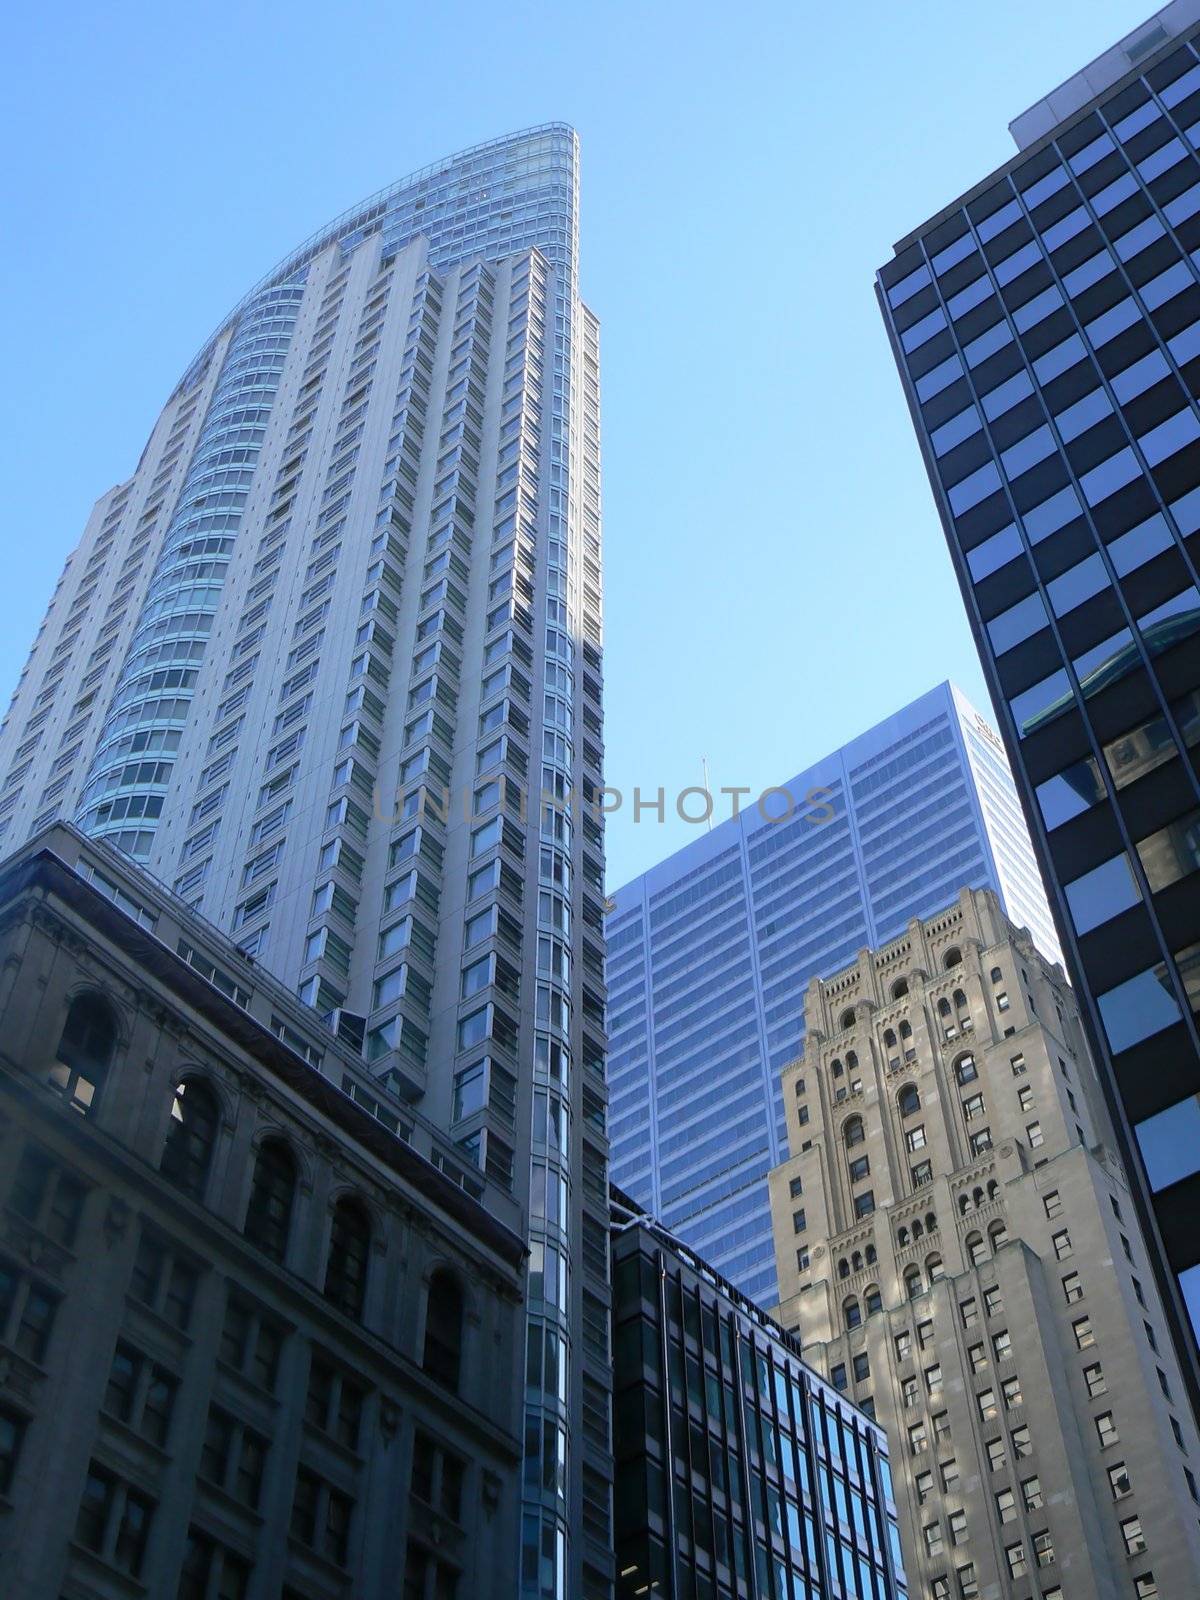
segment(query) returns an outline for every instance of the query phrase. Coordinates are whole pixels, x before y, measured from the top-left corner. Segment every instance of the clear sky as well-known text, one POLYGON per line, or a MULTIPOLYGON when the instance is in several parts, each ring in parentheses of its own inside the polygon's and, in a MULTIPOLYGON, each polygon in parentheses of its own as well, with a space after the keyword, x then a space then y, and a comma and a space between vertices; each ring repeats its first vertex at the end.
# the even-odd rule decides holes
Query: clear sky
POLYGON ((376 188, 457 149, 542 120, 566 118, 580 130, 583 158, 582 292, 601 318, 605 471, 607 780, 627 797, 608 825, 609 881, 616 887, 695 835, 680 820, 632 822, 632 792, 700 784, 706 756, 713 787, 779 783, 947 676, 987 709, 981 675, 874 299, 872 280, 893 242, 1013 153, 1007 122, 1148 16, 1150 0, 1019 0, 986 6, 950 0, 842 5, 694 0, 400 4, 259 0, 224 6, 70 3, 16 8, 6 25, 5 248, 0 264, 7 380, 0 390, 6 563, 0 593, 0 705, 6 701, 60 569, 97 495, 132 471, 156 414, 195 351, 252 282, 309 233, 376 188))

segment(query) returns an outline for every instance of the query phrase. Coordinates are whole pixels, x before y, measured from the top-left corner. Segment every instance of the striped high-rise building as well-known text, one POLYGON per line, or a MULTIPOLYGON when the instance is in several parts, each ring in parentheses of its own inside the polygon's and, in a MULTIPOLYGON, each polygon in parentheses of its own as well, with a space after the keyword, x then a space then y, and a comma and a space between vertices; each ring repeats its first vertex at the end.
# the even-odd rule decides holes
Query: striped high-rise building
POLYGON ((367 1057, 388 1118, 406 1101, 453 1135, 462 1152, 461 1183, 506 1186, 530 1213, 522 1594, 607 1596, 611 1590, 602 835, 598 818, 539 798, 594 793, 601 784, 601 593, 598 327, 577 292, 578 144, 572 129, 553 123, 465 151, 374 196, 310 238, 248 292, 204 346, 170 396, 132 475, 102 497, 65 568, 0 733, 0 847, 10 849, 60 815, 117 845, 294 990, 367 1057))

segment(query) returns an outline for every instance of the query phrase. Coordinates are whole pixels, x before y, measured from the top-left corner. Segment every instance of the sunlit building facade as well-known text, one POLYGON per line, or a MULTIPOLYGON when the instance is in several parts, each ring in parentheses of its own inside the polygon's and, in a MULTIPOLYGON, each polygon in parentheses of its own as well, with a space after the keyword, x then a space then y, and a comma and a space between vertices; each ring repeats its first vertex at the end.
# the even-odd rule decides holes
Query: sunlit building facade
POLYGON ((102 497, 65 569, 0 733, 0 834, 5 850, 62 814, 131 856, 298 994, 364 1055, 389 1103, 413 1105, 453 1137, 464 1187, 497 1182, 529 1209, 530 1260, 523 1594, 605 1596, 611 1588, 610 1552, 585 1532, 608 1516, 609 1460, 581 1428, 583 1404, 608 1411, 602 832, 598 816, 539 800, 595 793, 602 781, 598 326, 578 294, 578 145, 572 129, 553 123, 465 151, 373 196, 304 243, 249 292, 199 353, 168 400, 132 476, 102 497))

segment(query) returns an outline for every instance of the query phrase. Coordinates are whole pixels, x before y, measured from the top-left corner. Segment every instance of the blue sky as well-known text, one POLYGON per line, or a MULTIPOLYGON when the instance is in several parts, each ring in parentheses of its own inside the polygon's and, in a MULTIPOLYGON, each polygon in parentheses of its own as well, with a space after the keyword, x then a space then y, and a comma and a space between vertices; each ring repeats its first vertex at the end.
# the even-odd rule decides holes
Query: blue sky
POLYGON ((9 244, 0 265, 8 376, 2 395, 7 567, 0 595, 0 698, 7 699, 58 573, 97 495, 131 471, 161 405, 194 352, 248 286, 309 232, 373 190, 453 149, 560 116, 578 126, 583 148, 582 290, 603 321, 608 782, 627 798, 609 825, 609 881, 617 886, 695 835, 681 820, 632 822, 632 793, 697 785, 707 757, 713 787, 778 783, 949 675, 985 707, 983 683, 874 299, 871 279, 897 239, 1013 153, 1007 122, 1145 18, 1147 0, 1013 0, 989 8, 948 0, 824 7, 781 3, 491 4, 453 0, 422 6, 249 0, 230 8, 116 2, 108 7, 22 7, 9 19, 4 202, 9 244))

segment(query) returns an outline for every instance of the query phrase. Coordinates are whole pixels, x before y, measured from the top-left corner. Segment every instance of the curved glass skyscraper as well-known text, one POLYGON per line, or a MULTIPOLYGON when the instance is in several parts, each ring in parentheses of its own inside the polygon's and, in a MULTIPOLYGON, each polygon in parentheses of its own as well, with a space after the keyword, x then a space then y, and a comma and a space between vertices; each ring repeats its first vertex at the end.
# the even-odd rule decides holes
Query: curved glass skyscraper
POLYGON ((595 793, 602 781, 598 326, 577 295, 578 145, 572 129, 552 123, 471 149, 374 195, 304 243, 247 294, 197 356, 163 409, 134 475, 101 498, 63 574, 0 733, 0 850, 64 815, 138 859, 360 1045, 380 1080, 379 1114, 402 1127, 408 1105, 450 1131, 462 1147, 464 1186, 509 1189, 531 1215, 522 1594, 610 1594, 602 837, 598 821, 542 799, 595 793))

